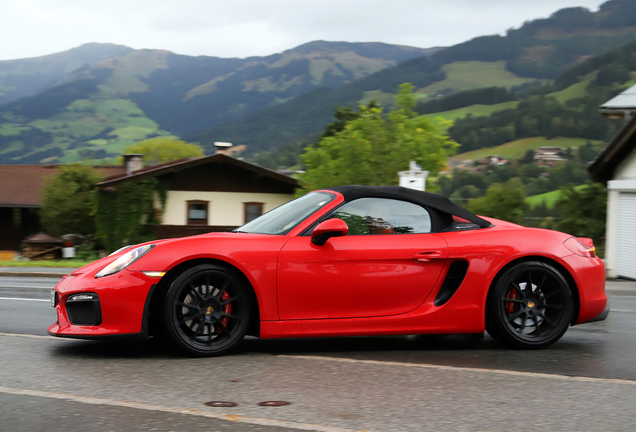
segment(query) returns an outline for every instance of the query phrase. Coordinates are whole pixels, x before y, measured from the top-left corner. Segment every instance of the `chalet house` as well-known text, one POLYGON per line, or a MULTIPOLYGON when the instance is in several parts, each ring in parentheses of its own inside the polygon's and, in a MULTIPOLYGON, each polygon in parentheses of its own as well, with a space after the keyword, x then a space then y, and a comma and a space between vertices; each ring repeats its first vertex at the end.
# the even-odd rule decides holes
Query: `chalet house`
POLYGON ((599 107, 602 114, 610 118, 622 118, 628 121, 589 167, 590 174, 595 181, 605 183, 608 189, 606 244, 605 260, 607 271, 609 277, 622 277, 636 279, 636 120, 636 85, 627 90, 599 107))
MULTIPOLYGON (((217 153, 211 156, 176 161, 144 168, 142 155, 125 155, 125 166, 108 166, 96 167, 106 179, 95 186, 103 189, 114 188, 123 183, 153 177, 168 184, 166 205, 161 224, 154 227, 154 233, 157 238, 170 238, 197 234, 214 231, 229 231, 294 198, 294 191, 299 185, 296 179, 243 161, 226 155, 217 153)), ((0 251, 17 251, 24 238, 41 230, 38 211, 42 201, 41 195, 46 179, 58 172, 60 165, 0 165, 0 251)))
MULTIPOLYGON (((60 167, 59 165, 0 165, 0 250, 14 251, 18 249, 21 242, 24 238, 40 230, 39 217, 38 211, 42 203, 41 193, 46 180, 57 173, 60 167)), ((125 168, 118 166, 102 166, 97 168, 103 176, 107 177, 125 173, 125 168)))
POLYGON ((535 151, 535 159, 539 165, 552 166, 557 162, 566 160, 562 157, 563 153, 563 149, 560 147, 547 146, 543 146, 535 151))
MULTIPOLYGON (((171 238, 217 231, 230 231, 254 219, 264 213, 293 199, 295 189, 300 186, 296 179, 223 154, 218 153, 214 155, 190 159, 184 159, 155 166, 143 167, 141 155, 126 155, 127 172, 103 180, 95 186, 104 189, 115 188, 122 183, 150 178, 155 178, 167 185, 167 198, 161 224, 154 227, 154 233, 157 238, 171 238)), ((157 199, 157 207, 161 207, 157 199)))

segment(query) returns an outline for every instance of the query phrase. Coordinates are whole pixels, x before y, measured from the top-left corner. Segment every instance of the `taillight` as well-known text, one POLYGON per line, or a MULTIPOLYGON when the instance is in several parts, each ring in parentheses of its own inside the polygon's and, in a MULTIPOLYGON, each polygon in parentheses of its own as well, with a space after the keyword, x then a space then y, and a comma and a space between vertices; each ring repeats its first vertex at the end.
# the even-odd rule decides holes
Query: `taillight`
POLYGON ((595 253, 595 247, 593 243, 592 239, 586 238, 579 238, 571 237, 564 242, 564 246, 569 250, 574 253, 580 256, 588 257, 592 258, 596 256, 595 253))

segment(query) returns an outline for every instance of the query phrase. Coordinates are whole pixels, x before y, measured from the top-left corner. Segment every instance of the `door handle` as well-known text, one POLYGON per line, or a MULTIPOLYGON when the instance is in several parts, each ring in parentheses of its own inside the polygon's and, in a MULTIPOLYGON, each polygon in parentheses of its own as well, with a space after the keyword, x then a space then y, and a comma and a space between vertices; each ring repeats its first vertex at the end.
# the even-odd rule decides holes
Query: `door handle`
POLYGON ((412 258, 414 261, 421 262, 429 262, 433 260, 434 259, 438 259, 442 257, 442 251, 438 250, 431 250, 429 251, 423 251, 415 253, 412 258))

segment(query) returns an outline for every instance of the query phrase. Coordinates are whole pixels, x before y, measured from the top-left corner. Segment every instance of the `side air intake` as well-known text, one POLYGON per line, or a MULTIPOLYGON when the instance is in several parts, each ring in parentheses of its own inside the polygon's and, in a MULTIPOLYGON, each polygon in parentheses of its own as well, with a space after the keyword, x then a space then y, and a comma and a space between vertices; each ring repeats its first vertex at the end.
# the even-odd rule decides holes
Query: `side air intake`
POLYGON ((434 306, 440 306, 448 302, 458 289, 463 281, 466 275, 468 267, 468 261, 455 261, 450 266, 446 275, 446 277, 440 289, 434 302, 434 306))

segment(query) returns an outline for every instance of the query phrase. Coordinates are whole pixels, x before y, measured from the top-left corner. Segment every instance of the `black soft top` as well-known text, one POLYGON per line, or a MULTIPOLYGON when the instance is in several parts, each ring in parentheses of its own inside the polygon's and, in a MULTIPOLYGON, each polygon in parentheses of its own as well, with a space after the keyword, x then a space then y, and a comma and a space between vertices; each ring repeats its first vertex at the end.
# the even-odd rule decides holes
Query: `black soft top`
POLYGON ((482 227, 490 227, 491 223, 458 206, 445 196, 433 193, 414 190, 398 186, 372 186, 351 185, 326 188, 324 189, 340 193, 347 202, 360 198, 370 197, 396 199, 411 202, 418 205, 431 208, 466 220, 482 227))

